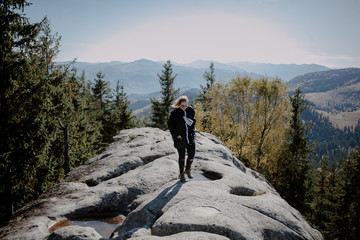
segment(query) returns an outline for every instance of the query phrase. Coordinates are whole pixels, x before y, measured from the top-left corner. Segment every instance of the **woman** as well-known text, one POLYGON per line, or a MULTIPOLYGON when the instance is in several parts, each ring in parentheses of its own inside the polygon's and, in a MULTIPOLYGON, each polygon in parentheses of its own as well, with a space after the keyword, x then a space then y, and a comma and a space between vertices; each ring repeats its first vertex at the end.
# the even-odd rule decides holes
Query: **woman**
POLYGON ((186 173, 189 178, 193 178, 191 174, 191 165, 194 159, 195 153, 195 112, 193 108, 187 105, 189 101, 187 96, 180 96, 172 107, 175 109, 171 113, 168 122, 168 127, 172 136, 174 141, 174 145, 178 152, 179 156, 179 167, 180 173, 179 177, 182 183, 186 181, 185 176, 186 173), (185 171, 184 172, 185 158, 185 151, 187 151, 188 158, 187 158, 185 171))

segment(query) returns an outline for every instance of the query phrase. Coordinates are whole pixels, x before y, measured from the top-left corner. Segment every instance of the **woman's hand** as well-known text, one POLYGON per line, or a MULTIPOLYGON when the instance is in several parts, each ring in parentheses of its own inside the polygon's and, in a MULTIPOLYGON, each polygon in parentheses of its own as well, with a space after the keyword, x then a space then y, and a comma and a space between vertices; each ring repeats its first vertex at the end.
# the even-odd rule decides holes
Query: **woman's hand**
POLYGON ((182 139, 181 135, 180 135, 176 137, 178 138, 176 139, 182 139))

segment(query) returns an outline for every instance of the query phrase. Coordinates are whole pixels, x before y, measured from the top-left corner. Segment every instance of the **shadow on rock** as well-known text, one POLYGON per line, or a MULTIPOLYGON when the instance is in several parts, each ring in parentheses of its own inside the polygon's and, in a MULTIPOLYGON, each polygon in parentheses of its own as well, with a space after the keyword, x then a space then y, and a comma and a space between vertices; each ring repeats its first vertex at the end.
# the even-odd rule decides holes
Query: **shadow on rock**
MULTIPOLYGON (((111 215, 116 216, 120 214, 125 214, 127 206, 129 203, 129 196, 125 194, 118 192, 112 192, 110 193, 104 194, 98 204, 92 206, 88 206, 76 209, 76 210, 65 215, 65 217, 72 220, 80 218, 93 217, 95 216, 100 217, 111 215)), ((92 197, 97 197, 96 195, 92 197)), ((88 197, 91 198, 91 196, 88 197)))
POLYGON ((143 206, 140 204, 139 208, 130 213, 121 226, 114 231, 115 235, 119 236, 123 238, 129 238, 135 233, 139 231, 143 232, 146 231, 150 232, 150 229, 159 217, 161 217, 163 213, 163 209, 176 195, 184 183, 179 181, 165 189, 155 198, 143 206))

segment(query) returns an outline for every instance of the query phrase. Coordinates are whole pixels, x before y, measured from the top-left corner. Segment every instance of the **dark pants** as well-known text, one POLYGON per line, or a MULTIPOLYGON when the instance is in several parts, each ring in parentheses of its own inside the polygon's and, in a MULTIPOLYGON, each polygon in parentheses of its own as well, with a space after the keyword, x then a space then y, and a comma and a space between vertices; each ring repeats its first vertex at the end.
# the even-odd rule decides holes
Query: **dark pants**
POLYGON ((186 169, 190 169, 195 155, 195 143, 189 145, 185 148, 179 149, 177 149, 179 156, 179 165, 180 175, 183 171, 184 173, 185 157, 185 149, 187 152, 188 157, 187 160, 186 165, 186 169))

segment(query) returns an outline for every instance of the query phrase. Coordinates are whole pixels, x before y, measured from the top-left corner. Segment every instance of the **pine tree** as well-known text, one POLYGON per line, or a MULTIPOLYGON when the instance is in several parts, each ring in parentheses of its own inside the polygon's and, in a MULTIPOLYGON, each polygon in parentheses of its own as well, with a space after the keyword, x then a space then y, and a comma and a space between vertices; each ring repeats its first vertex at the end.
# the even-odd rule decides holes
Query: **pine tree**
POLYGON ((111 89, 108 82, 104 80, 105 76, 100 72, 98 72, 95 81, 94 85, 92 89, 94 101, 97 107, 97 114, 98 114, 97 118, 101 123, 100 127, 101 131, 103 146, 105 147, 110 140, 112 136, 112 124, 110 119, 111 117, 111 89))
MULTIPOLYGON (((207 102, 208 102, 207 99, 208 98, 207 93, 212 87, 216 81, 215 78, 214 64, 212 62, 209 67, 209 72, 205 72, 203 76, 206 82, 206 86, 200 86, 201 90, 201 91, 197 99, 197 101, 201 102, 203 105, 204 107, 207 102)), ((206 111, 206 108, 204 108, 204 111, 206 111)))
POLYGON ((28 164, 27 159, 22 163, 17 157, 24 157, 25 154, 16 156, 18 148, 20 151, 24 145, 20 146, 23 142, 18 142, 18 138, 22 136, 20 128, 20 123, 24 123, 19 112, 21 112, 21 100, 18 93, 24 91, 24 84, 21 80, 26 77, 31 73, 31 69, 29 61, 26 57, 23 49, 27 46, 31 48, 39 31, 39 24, 30 24, 27 18, 20 14, 28 4, 26 1, 6 2, 1 1, 0 5, 1 9, 0 60, 0 133, 1 136, 0 141, 0 190, 1 194, 0 203, 3 210, 0 216, 2 221, 10 219, 16 206, 16 193, 13 189, 22 183, 16 183, 14 175, 21 175, 25 169, 24 165, 28 164))
POLYGON ((51 184, 58 159, 52 153, 52 145, 56 141, 57 123, 53 121, 58 111, 57 107, 61 98, 58 94, 61 89, 62 74, 59 68, 51 62, 58 52, 60 38, 55 35, 52 35, 46 17, 41 23, 31 24, 21 13, 28 4, 26 1, 9 1, 1 3, 1 21, 0 72, 1 76, 0 95, 0 107, 1 123, 0 132, 1 136, 0 145, 0 178, 1 185, 0 189, 1 195, 0 203, 6 211, 0 216, 2 220, 10 218, 14 210, 18 209, 25 203, 33 199, 51 184))
POLYGON ((96 104, 93 100, 91 90, 91 82, 87 83, 85 77, 85 73, 84 71, 80 77, 81 88, 79 101, 77 107, 77 111, 79 115, 80 115, 77 128, 80 129, 78 137, 78 141, 82 143, 83 148, 82 146, 79 150, 78 157, 79 162, 74 165, 79 166, 86 160, 90 158, 93 154, 101 152, 103 147, 99 146, 101 142, 101 122, 97 119, 98 113, 97 114, 96 104), (83 131, 83 133, 80 132, 83 131), (91 151, 88 150, 91 149, 91 151))
POLYGON ((62 66, 55 63, 54 61, 59 52, 61 37, 56 34, 52 34, 49 23, 46 16, 41 23, 41 31, 37 38, 36 48, 29 50, 28 55, 32 62, 37 64, 38 76, 37 89, 38 93, 29 98, 29 100, 34 99, 34 101, 29 101, 29 110, 33 107, 39 108, 39 113, 33 115, 36 117, 35 123, 38 125, 33 129, 39 129, 40 131, 32 136, 32 139, 36 144, 43 145, 42 156, 39 155, 37 161, 38 166, 36 174, 34 177, 37 181, 34 188, 35 190, 34 198, 56 182, 59 176, 57 171, 63 166, 63 155, 58 154, 60 149, 64 149, 57 144, 59 134, 61 130, 58 124, 58 118, 64 112, 70 111, 73 108, 71 102, 67 101, 67 97, 63 88, 63 84, 67 78, 66 65, 62 66))
MULTIPOLYGON (((323 235, 325 239, 340 239, 339 232, 340 227, 342 223, 339 218, 342 214, 340 208, 340 204, 342 200, 343 196, 343 192, 341 188, 340 189, 341 183, 341 178, 339 170, 339 163, 331 163, 329 169, 328 178, 328 185, 325 191, 327 194, 325 201, 326 211, 325 215, 326 221, 320 224, 324 226, 324 229, 319 229, 323 235)), ((317 204, 316 200, 318 196, 316 192, 313 192, 315 202, 312 205, 313 212, 317 212, 317 204)), ((313 222, 313 219, 309 219, 313 222)))
POLYGON ((136 126, 136 120, 129 106, 130 102, 128 100, 123 86, 119 84, 118 80, 116 87, 114 96, 115 98, 113 103, 112 104, 112 108, 111 113, 112 115, 111 120, 113 128, 113 135, 114 135, 119 131, 123 129, 126 129, 131 128, 136 126))
POLYGON ((329 235, 329 229, 327 229, 327 225, 329 224, 331 216, 331 211, 334 210, 329 198, 332 191, 333 185, 331 185, 331 174, 329 163, 327 156, 326 156, 321 159, 319 168, 317 170, 316 178, 314 182, 314 189, 312 192, 313 196, 313 200, 311 204, 312 211, 311 211, 311 221, 318 230, 322 232, 323 235, 329 235))
POLYGON ((105 76, 105 75, 100 72, 98 72, 96 76, 95 82, 93 87, 92 89, 94 98, 98 105, 99 105, 98 108, 101 113, 104 113, 109 105, 111 97, 111 90, 109 86, 109 82, 108 82, 104 80, 105 76))
POLYGON ((69 125, 70 145, 70 158, 72 167, 76 167, 82 164, 100 150, 99 144, 102 140, 100 132, 102 124, 98 118, 98 111, 97 106, 92 97, 90 85, 86 83, 85 71, 79 77, 75 68, 66 73, 67 78, 63 83, 64 92, 66 97, 63 101, 69 106, 60 116, 60 118, 64 123, 69 125))
POLYGON ((308 106, 307 102, 299 89, 297 89, 292 97, 290 97, 291 105, 291 113, 290 127, 288 131, 288 140, 283 148, 284 149, 280 157, 277 161, 275 169, 271 178, 271 182, 281 195, 286 200, 294 207, 304 214, 307 208, 306 205, 307 204, 306 197, 309 190, 308 188, 309 174, 312 168, 312 163, 309 158, 309 156, 313 151, 313 146, 309 144, 309 140, 306 134, 311 130, 311 126, 305 123, 300 120, 301 115, 308 106))
POLYGON ((71 68, 72 64, 60 65, 53 62, 59 51, 60 37, 56 34, 52 34, 49 23, 46 18, 39 23, 31 24, 21 13, 27 5, 26 1, 13 1, 1 2, 1 13, 0 74, 1 78, 0 85, 0 150, 0 208, 5 210, 0 212, 1 225, 12 216, 13 212, 32 200, 55 183, 64 175, 63 164, 63 155, 64 149, 62 132, 57 120, 60 120, 68 127, 70 150, 69 154, 72 168, 78 166, 104 147, 104 141, 101 134, 104 130, 103 116, 107 120, 111 114, 109 92, 106 88, 106 83, 101 82, 103 75, 98 75, 99 80, 92 90, 91 84, 85 82, 85 74, 79 77, 76 70, 71 68), (93 97, 91 90, 95 92, 93 97))
POLYGON ((206 86, 200 86, 201 90, 200 94, 196 100, 197 104, 196 108, 199 109, 200 107, 203 114, 201 120, 200 118, 201 124, 201 130, 205 131, 209 131, 210 123, 209 124, 210 119, 209 115, 209 111, 211 111, 210 106, 210 101, 208 92, 213 86, 215 82, 214 64, 212 63, 211 63, 209 68, 209 72, 205 72, 203 76, 206 82, 206 86))
POLYGON ((336 223, 336 227, 338 228, 338 232, 336 237, 339 239, 360 239, 360 149, 358 148, 356 152, 341 161, 341 173, 342 179, 339 183, 339 190, 340 194, 339 202, 338 217, 336 223))
POLYGON ((167 129, 167 120, 169 116, 171 106, 174 101, 174 97, 179 91, 179 89, 175 90, 173 86, 175 79, 177 75, 173 76, 172 64, 169 59, 163 66, 162 75, 158 75, 161 88, 161 95, 162 93, 161 101, 156 99, 150 99, 152 104, 152 112, 151 119, 153 127, 157 127, 164 130, 167 129))
POLYGON ((360 148, 358 147, 356 152, 352 155, 353 167, 353 171, 351 175, 352 189, 351 193, 352 195, 352 199, 351 212, 353 215, 351 221, 352 228, 351 235, 352 239, 359 239, 360 237, 360 148))

